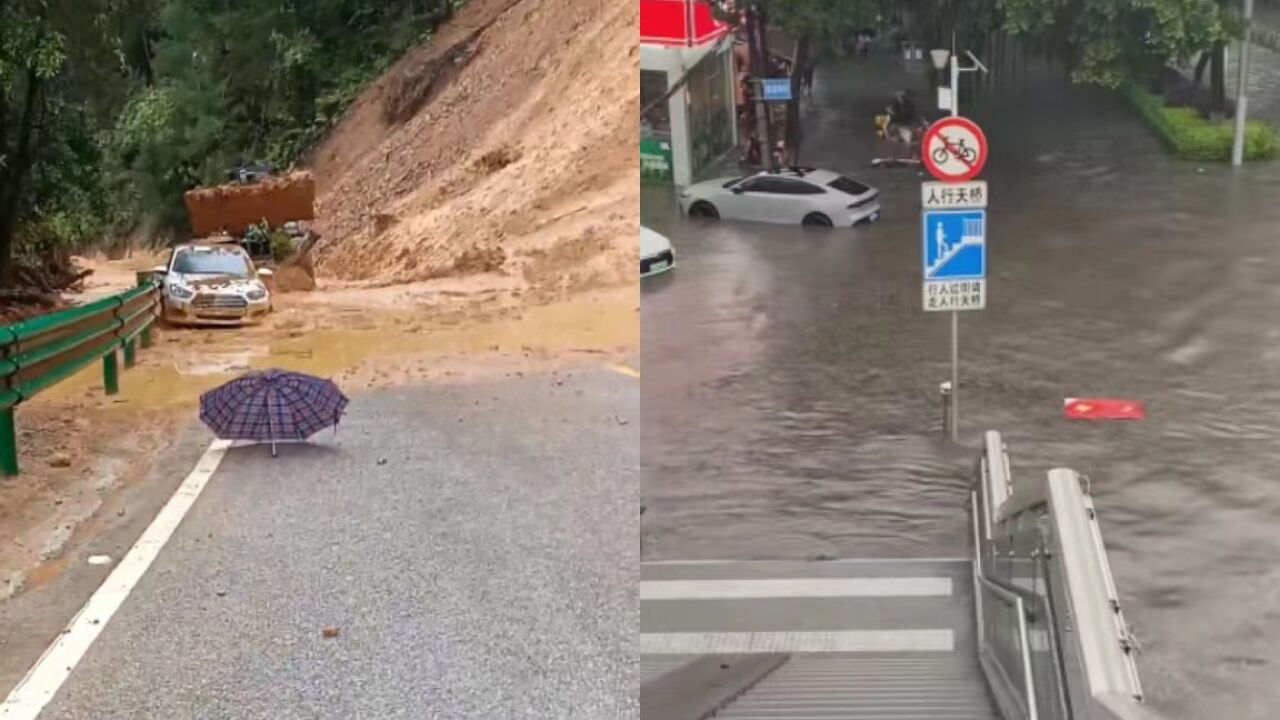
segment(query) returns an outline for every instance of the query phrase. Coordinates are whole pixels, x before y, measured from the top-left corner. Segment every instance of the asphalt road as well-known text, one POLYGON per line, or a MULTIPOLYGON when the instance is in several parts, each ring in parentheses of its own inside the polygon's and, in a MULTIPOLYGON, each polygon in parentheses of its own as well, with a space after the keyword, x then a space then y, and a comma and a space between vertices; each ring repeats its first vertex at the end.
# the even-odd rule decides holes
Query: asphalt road
POLYGON ((44 713, 41 720, 80 718, 250 719, 259 718, 625 718, 637 715, 638 664, 634 651, 638 620, 638 380, 602 370, 508 380, 500 383, 404 389, 356 396, 337 434, 323 432, 314 446, 283 446, 277 460, 263 447, 233 449, 173 537, 44 713))

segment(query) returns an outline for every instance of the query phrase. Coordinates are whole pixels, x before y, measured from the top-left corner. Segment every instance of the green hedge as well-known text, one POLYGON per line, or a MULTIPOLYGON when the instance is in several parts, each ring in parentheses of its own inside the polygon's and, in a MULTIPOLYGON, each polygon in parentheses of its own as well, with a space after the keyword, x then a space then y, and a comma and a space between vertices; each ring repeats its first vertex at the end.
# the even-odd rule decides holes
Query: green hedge
MULTIPOLYGON (((1230 121, 1212 122, 1203 118, 1195 109, 1184 107, 1168 107, 1162 98, 1135 86, 1129 86, 1124 93, 1158 134, 1180 158, 1191 160, 1230 161, 1234 130, 1234 123, 1230 121)), ((1277 140, 1275 131, 1268 123, 1249 120, 1246 124, 1244 155, 1247 160, 1272 158, 1276 153, 1277 140)))

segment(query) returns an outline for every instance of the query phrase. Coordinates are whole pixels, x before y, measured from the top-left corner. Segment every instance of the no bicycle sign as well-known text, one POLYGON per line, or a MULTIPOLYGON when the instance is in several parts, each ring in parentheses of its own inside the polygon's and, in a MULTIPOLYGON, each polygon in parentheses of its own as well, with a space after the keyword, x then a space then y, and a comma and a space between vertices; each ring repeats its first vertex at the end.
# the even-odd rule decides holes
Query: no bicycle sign
POLYGON ((922 163, 935 178, 944 182, 962 182, 974 179, 979 175, 987 159, 988 150, 985 135, 975 123, 963 117, 949 117, 934 123, 926 133, 921 144, 922 163))

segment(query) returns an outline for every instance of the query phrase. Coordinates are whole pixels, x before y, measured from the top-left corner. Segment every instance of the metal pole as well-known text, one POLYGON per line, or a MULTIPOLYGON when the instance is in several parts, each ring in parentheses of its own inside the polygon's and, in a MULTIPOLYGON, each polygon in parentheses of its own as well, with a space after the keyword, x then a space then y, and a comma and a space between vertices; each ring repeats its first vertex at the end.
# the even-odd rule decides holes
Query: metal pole
POLYGON ((8 407, 0 411, 0 474, 7 477, 18 476, 19 470, 14 407, 8 407))
POLYGON ((114 348, 103 357, 104 380, 104 389, 106 395, 115 395, 119 393, 118 374, 118 363, 116 350, 114 348))
POLYGON ((958 342, 958 312, 952 310, 951 315, 951 373, 950 406, 951 415, 950 422, 950 438, 953 443, 958 439, 959 402, 958 342))
POLYGON ((960 70, 956 53, 955 34, 953 30, 951 53, 950 57, 951 69, 951 117, 958 117, 960 113, 958 107, 960 70))
MULTIPOLYGON (((958 311, 951 311, 951 362, 950 419, 949 428, 951 441, 956 442, 958 437, 959 403, 958 341, 958 311)), ((951 55, 951 117, 959 117, 959 85, 960 71, 958 58, 955 45, 955 36, 953 31, 951 55)))
POLYGON ((1246 125, 1247 104, 1248 100, 1246 90, 1248 80, 1250 35, 1253 6, 1253 0, 1244 0, 1243 21, 1244 28, 1241 43, 1238 70, 1237 95, 1234 133, 1232 151, 1232 166, 1240 166, 1243 162, 1246 125))

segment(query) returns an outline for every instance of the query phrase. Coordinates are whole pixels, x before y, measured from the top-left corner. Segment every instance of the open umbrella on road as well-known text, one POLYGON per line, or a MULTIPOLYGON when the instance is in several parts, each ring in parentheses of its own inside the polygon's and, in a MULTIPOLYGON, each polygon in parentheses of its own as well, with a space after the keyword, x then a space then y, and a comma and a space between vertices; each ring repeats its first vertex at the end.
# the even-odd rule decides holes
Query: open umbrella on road
POLYGON ((332 381, 300 373, 274 369, 246 374, 200 396, 200 419, 221 439, 270 441, 274 457, 277 441, 305 440, 319 430, 336 425, 349 400, 332 381))

